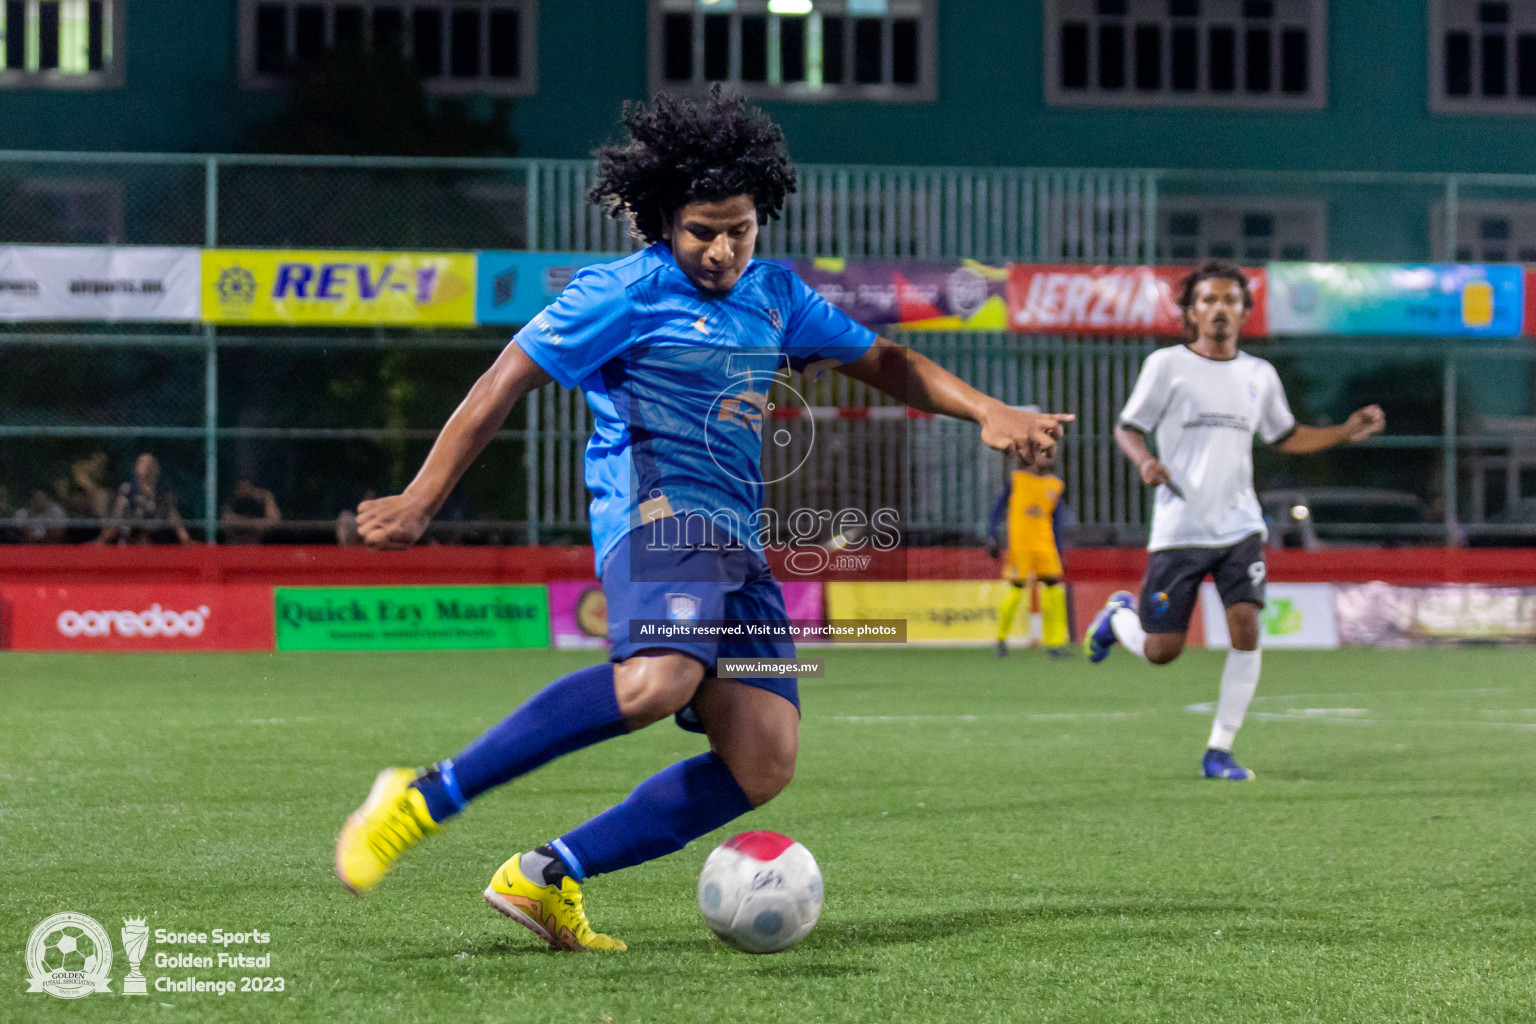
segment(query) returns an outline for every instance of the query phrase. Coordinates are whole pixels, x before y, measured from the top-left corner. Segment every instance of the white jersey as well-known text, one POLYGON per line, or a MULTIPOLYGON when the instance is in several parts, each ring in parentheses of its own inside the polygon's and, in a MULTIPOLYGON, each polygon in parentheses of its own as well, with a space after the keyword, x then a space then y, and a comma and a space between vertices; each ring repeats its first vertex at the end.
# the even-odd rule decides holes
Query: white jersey
POLYGON ((1233 360, 1211 360, 1180 345, 1156 351, 1145 360, 1130 398, 1120 416, 1120 423, 1155 436, 1158 456, 1185 497, 1181 500, 1166 486, 1158 486, 1148 549, 1229 546, 1256 532, 1268 536, 1253 484, 1252 453, 1254 434, 1273 444, 1293 432, 1296 425, 1276 370, 1266 361, 1239 351, 1233 360))

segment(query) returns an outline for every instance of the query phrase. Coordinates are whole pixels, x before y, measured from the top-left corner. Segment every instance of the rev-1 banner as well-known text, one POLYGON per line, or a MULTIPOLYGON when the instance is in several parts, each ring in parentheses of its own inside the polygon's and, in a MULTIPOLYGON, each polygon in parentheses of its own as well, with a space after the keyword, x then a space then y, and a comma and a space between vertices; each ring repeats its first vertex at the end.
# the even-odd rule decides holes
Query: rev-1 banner
MULTIPOLYGON (((1008 297, 1008 328, 1014 332, 1044 334, 1130 334, 1183 335, 1185 331, 1177 296, 1177 284, 1192 268, 1186 267, 1047 265, 1015 264, 1009 266, 1008 297)), ((1254 303, 1243 333, 1252 337, 1267 333, 1266 271, 1262 268, 1244 268, 1254 303)))
POLYGON ((17 245, 0 247, 0 321, 193 322, 200 320, 200 252, 197 248, 17 245))

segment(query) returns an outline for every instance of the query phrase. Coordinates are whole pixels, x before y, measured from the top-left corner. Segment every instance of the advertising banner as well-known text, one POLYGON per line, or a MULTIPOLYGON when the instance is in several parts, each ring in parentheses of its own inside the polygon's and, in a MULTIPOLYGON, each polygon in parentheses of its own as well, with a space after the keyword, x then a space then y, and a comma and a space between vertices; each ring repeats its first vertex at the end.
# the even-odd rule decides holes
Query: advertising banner
MULTIPOLYGON (((594 581, 553 581, 548 584, 551 642, 556 649, 606 648, 607 644, 607 626, 606 603, 600 584, 594 581)), ((781 583, 788 619, 797 622, 821 622, 824 618, 821 583, 811 581, 786 581, 781 583)))
MULTIPOLYGON (((1009 330, 1020 333, 1119 334, 1184 335, 1185 329, 1178 301, 1177 284, 1190 271, 1189 267, 1042 265, 1011 264, 1007 292, 1009 330)), ((1255 336, 1267 333, 1266 274, 1264 268, 1244 268, 1254 302, 1243 332, 1255 336)))
POLYGON ((476 254, 476 283, 475 314, 477 322, 484 324, 524 325, 560 294, 577 270, 586 266, 620 259, 624 254, 481 251, 476 254))
POLYGON ((824 258, 793 261, 789 266, 816 291, 855 320, 869 327, 899 326, 903 330, 958 331, 962 330, 999 331, 1006 329, 1008 269, 974 262, 864 261, 824 258))
POLYGON ((1405 587, 1378 582, 1354 585, 1335 585, 1335 603, 1342 642, 1397 647, 1420 643, 1470 641, 1536 642, 1536 588, 1491 586, 1480 584, 1449 584, 1427 587, 1405 587))
MULTIPOLYGON (((1340 645, 1339 627, 1334 608, 1333 585, 1321 583, 1270 583, 1266 587, 1266 605, 1260 614, 1262 649, 1333 649, 1340 645)), ((1206 582, 1201 586, 1199 603, 1203 620, 1206 647, 1216 649, 1230 648, 1230 639, 1224 608, 1214 583, 1206 582)))
POLYGON ((1275 263, 1269 265, 1270 287, 1269 330, 1272 335, 1317 335, 1514 337, 1520 334, 1524 312, 1524 271, 1520 266, 1350 263, 1275 263))
POLYGON ((274 632, 271 586, 127 585, 7 586, 0 589, 0 647, 31 651, 210 651, 273 650, 274 632))
POLYGON ((550 641, 548 593, 543 585, 498 585, 494 586, 411 586, 346 588, 324 587, 279 587, 274 590, 277 650, 459 650, 547 647, 550 641))
POLYGON ((213 249, 203 251, 201 272, 204 320, 215 324, 465 326, 475 323, 475 256, 468 252, 417 253, 327 250, 308 251, 213 249))
POLYGON ((200 317, 200 250, 193 248, 66 246, 21 246, 0 246, 0 321, 46 320, 53 321, 85 321, 196 322, 200 317))
POLYGON ((551 643, 557 649, 605 648, 607 644, 607 623, 606 602, 600 583, 593 581, 553 581, 548 584, 548 591, 551 643))
MULTIPOLYGON (((826 614, 829 619, 844 620, 897 619, 907 620, 907 641, 915 643, 967 645, 995 643, 999 606, 1010 584, 1000 581, 931 581, 860 583, 830 582, 825 585, 826 614)), ((1017 617, 1009 638, 1025 641, 1029 634, 1029 616, 1021 614, 1017 617)))

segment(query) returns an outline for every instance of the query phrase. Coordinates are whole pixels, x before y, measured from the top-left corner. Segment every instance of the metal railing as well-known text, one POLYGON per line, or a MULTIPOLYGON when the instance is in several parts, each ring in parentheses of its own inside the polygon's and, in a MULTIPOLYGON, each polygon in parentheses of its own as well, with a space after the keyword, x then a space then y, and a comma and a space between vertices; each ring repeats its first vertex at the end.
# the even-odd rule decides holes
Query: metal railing
MULTIPOLYGON (((0 389, 0 446, 13 475, 34 476, 94 443, 125 455, 140 440, 172 447, 184 492, 200 496, 188 523, 215 537, 220 491, 251 463, 291 479, 297 519, 318 522, 358 497, 314 467, 388 486, 420 454, 479 366, 505 342, 507 331, 165 329, 102 325, 0 326, 6 365, 42 384, 21 395, 0 389), (283 413, 268 398, 354 362, 355 373, 297 410, 283 413), (416 383, 447 374, 429 400, 406 397, 369 405, 356 394, 411 392, 407 364, 420 357, 416 383), (64 402, 65 381, 84 393, 64 402)), ((1529 205, 1536 225, 1536 176, 1052 169, 925 168, 800 165, 800 189, 760 237, 762 255, 1125 264, 1223 254, 1256 261, 1289 256, 1284 245, 1305 245, 1307 258, 1412 260, 1499 255, 1484 222, 1504 217, 1507 259, 1536 259, 1536 238, 1523 250, 1521 212, 1529 205)), ((625 251, 634 241, 586 200, 594 169, 585 161, 0 152, 0 243, 105 243, 228 246, 625 251)), ((1532 416, 1530 357, 1520 344, 1470 346, 1405 340, 1375 344, 1271 342, 1260 353, 1279 361, 1294 402, 1338 414, 1341 378, 1372 362, 1411 366, 1413 402, 1369 453, 1390 466, 1418 459, 1414 490, 1439 503, 1440 536, 1524 534, 1525 523, 1494 521, 1525 499, 1518 480, 1536 443, 1518 430, 1482 430, 1483 419, 1532 416)), ((906 335, 907 341, 1001 398, 1078 413, 1060 465, 1068 495, 1089 536, 1134 541, 1147 513, 1142 489, 1111 443, 1111 426, 1151 340, 967 335, 906 335)), ((503 539, 568 539, 586 529, 581 457, 588 421, 582 398, 549 390, 533 397, 487 459, 501 469, 465 518, 503 539)), ((828 448, 880 450, 894 430, 910 463, 901 473, 860 477, 861 501, 897 482, 914 537, 978 537, 1004 470, 963 423, 852 421, 827 427, 828 448)), ((870 402, 850 391, 833 401, 870 402)), ((828 477, 852 482, 832 464, 828 477)))

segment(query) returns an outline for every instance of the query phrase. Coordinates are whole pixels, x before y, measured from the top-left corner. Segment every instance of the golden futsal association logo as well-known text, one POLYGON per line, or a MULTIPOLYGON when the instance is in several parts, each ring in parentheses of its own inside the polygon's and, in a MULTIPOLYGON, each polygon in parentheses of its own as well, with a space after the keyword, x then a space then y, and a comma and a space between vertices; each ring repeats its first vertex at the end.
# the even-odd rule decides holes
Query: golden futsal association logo
POLYGON ((66 912, 51 916, 39 924, 30 935, 26 950, 26 963, 29 973, 28 993, 45 992, 58 998, 71 999, 80 998, 95 992, 110 992, 110 973, 113 957, 113 947, 109 934, 97 921, 82 914, 66 912))

